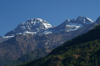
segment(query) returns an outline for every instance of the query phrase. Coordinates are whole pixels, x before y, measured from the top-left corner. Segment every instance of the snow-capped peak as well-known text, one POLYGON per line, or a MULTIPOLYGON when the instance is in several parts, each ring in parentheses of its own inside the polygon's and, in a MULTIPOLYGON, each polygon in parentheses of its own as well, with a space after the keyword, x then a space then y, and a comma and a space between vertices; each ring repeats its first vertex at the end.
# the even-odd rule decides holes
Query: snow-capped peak
POLYGON ((93 20, 87 17, 80 16, 76 19, 78 23, 89 24, 95 22, 93 20))
POLYGON ((87 17, 80 16, 77 18, 69 20, 70 19, 68 19, 61 24, 55 28, 55 31, 59 32, 57 31, 62 30, 68 32, 78 30, 80 28, 84 27, 89 24, 94 23, 94 21, 87 17))
POLYGON ((43 22, 43 19, 39 18, 35 18, 41 22, 43 22))
POLYGON ((85 26, 90 24, 93 23, 94 23, 94 21, 87 17, 80 16, 77 18, 69 20, 71 19, 68 19, 61 24, 56 27, 52 27, 52 25, 47 22, 47 21, 40 18, 34 18, 30 19, 25 22, 20 24, 13 30, 7 33, 5 36, 7 36, 7 37, 21 34, 33 34, 31 35, 36 34, 36 35, 39 34, 50 34, 48 33, 52 34, 50 33, 56 33, 62 31, 69 32, 77 30, 80 28, 85 27, 85 26), (50 28, 52 29, 49 29, 50 28))
POLYGON ((18 27, 22 28, 22 30, 30 29, 28 30, 32 29, 31 30, 34 28, 47 29, 51 28, 53 26, 47 22, 48 21, 43 20, 40 18, 33 18, 29 20, 28 20, 25 22, 18 25, 18 27))
POLYGON ((41 32, 50 28, 52 28, 52 25, 47 22, 47 21, 40 18, 32 18, 23 23, 21 23, 13 30, 7 33, 6 36, 10 36, 14 35, 18 34, 16 35, 21 34, 29 34, 27 33, 31 34, 29 33, 35 34, 41 32))

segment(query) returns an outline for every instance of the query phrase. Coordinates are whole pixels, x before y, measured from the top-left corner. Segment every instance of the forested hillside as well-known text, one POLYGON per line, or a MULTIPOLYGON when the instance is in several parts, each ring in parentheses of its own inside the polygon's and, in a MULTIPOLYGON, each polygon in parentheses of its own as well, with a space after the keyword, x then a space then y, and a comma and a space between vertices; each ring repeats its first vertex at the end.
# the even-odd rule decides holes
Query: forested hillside
POLYGON ((33 61, 27 62, 23 64, 19 65, 22 66, 100 66, 100 62, 99 64, 100 60, 100 25, 98 26, 97 26, 93 29, 91 30, 87 33, 79 36, 71 40, 66 42, 65 44, 64 42, 64 45, 58 47, 52 51, 49 55, 44 58, 33 61))

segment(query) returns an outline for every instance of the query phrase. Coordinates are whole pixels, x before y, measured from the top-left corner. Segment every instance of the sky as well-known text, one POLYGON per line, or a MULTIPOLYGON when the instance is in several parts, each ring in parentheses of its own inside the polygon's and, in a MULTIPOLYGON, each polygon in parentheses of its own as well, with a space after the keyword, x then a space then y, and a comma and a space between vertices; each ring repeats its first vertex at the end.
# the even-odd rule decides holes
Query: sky
POLYGON ((66 19, 70 19, 76 18, 79 16, 81 16, 88 17, 95 21, 100 15, 100 0, 0 0, 0 36, 3 36, 8 32, 16 28, 19 23, 22 23, 28 20, 28 19, 35 18, 40 18, 47 21, 48 22, 54 26, 56 26, 60 24, 66 20, 66 19))

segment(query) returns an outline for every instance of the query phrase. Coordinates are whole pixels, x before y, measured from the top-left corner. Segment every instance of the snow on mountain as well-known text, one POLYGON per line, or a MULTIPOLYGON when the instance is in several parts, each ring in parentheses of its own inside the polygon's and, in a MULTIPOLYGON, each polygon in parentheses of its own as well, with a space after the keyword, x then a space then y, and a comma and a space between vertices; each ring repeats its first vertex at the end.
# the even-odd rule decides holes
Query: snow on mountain
POLYGON ((90 24, 94 22, 94 21, 87 17, 80 16, 75 20, 79 23, 83 24, 87 25, 85 24, 90 24))
POLYGON ((13 36, 5 36, 2 38, 11 38, 15 36, 13 36))
POLYGON ((40 18, 33 18, 29 20, 28 20, 25 22, 20 24, 13 30, 7 33, 5 36, 12 36, 20 34, 35 34, 41 32, 50 28, 52 28, 52 25, 50 24, 46 21, 40 18))
POLYGON ((94 23, 94 21, 87 17, 80 16, 77 18, 69 20, 71 19, 68 19, 61 24, 56 27, 51 27, 53 26, 46 21, 40 18, 33 18, 29 20, 28 20, 25 22, 20 24, 13 30, 9 32, 4 36, 7 37, 11 37, 15 35, 24 34, 48 34, 57 33, 63 31, 68 32, 78 30, 78 29, 86 26, 90 24, 94 23))
POLYGON ((51 24, 50 24, 46 21, 39 18, 33 19, 35 18, 28 20, 24 23, 19 24, 15 30, 19 30, 20 27, 22 29, 20 30, 25 30, 26 31, 27 30, 34 31, 34 29, 41 29, 45 30, 51 28, 52 27, 51 24))
POLYGON ((51 30, 45 30, 47 31, 42 31, 44 32, 40 33, 40 35, 45 34, 52 34, 54 32, 51 30))
POLYGON ((59 26, 55 27, 54 31, 57 32, 59 32, 60 29, 60 31, 64 31, 68 32, 78 30, 78 29, 86 26, 87 25, 94 23, 94 21, 87 17, 80 16, 76 19, 72 19, 70 20, 68 19, 61 24, 59 26))

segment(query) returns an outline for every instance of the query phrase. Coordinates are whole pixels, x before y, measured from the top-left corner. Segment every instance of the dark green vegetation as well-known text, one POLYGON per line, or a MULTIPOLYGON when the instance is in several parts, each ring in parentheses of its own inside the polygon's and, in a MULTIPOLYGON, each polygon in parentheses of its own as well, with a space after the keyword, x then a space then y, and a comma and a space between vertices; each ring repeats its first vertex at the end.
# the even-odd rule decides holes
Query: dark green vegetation
POLYGON ((23 64, 19 65, 22 66, 100 66, 100 62, 99 64, 100 60, 100 25, 98 26, 97 26, 93 29, 88 32, 88 33, 81 35, 71 40, 66 42, 66 43, 63 44, 65 45, 60 46, 55 49, 47 56, 41 59, 40 59, 33 61, 27 62, 23 64))

